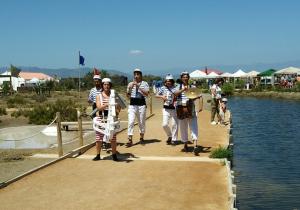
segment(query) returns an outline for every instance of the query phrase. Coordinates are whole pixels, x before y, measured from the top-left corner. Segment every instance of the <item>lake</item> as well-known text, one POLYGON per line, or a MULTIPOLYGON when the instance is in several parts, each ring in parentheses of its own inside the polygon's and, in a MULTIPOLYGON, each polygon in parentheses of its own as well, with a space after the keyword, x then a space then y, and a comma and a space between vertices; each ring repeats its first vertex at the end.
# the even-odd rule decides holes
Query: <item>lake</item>
POLYGON ((235 172, 235 182, 237 185, 237 205, 238 209, 243 210, 251 209, 255 210, 266 209, 275 209, 282 210, 286 209, 293 210, 300 209, 300 101, 285 100, 264 98, 238 97, 229 98, 228 106, 232 113, 234 149, 233 169, 235 172))

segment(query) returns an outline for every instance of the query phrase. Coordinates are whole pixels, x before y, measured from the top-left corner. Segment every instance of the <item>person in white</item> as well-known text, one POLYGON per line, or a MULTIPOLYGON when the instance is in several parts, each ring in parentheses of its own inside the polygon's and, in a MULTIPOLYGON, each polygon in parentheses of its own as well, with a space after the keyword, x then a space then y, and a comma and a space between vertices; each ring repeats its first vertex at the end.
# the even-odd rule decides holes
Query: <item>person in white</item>
POLYGON ((170 144, 175 145, 176 141, 177 141, 178 131, 178 120, 176 114, 175 105, 175 101, 176 97, 175 95, 176 89, 174 85, 175 83, 173 76, 169 73, 165 78, 165 85, 160 88, 157 93, 155 97, 160 98, 163 100, 163 111, 162 109, 163 117, 163 121, 162 125, 165 132, 168 138, 167 140, 167 144, 170 144), (171 129, 169 126, 170 121, 171 123, 171 129))
POLYGON ((176 87, 177 90, 175 94, 177 97, 177 103, 176 107, 177 111, 177 116, 179 120, 179 124, 181 135, 181 140, 183 141, 184 145, 183 151, 187 152, 188 150, 188 129, 190 129, 191 133, 192 140, 194 143, 194 155, 198 155, 197 145, 198 139, 198 130, 197 113, 202 111, 203 105, 203 100, 202 95, 200 95, 192 99, 187 98, 186 94, 185 96, 185 92, 193 86, 189 86, 189 79, 190 77, 188 72, 182 72, 181 75, 181 81, 182 83, 176 87), (199 98, 199 109, 197 112, 195 109, 195 100, 199 98), (180 113, 182 112, 189 112, 187 113, 180 113))
POLYGON ((135 117, 137 117, 139 127, 140 135, 140 143, 143 144, 144 142, 145 125, 146 117, 146 97, 148 96, 149 92, 149 86, 147 82, 143 81, 142 80, 142 71, 138 68, 133 71, 134 76, 134 80, 128 84, 127 89, 127 95, 130 99, 130 104, 128 108, 128 138, 127 147, 133 146, 132 145, 133 141, 134 123, 135 117))
MULTIPOLYGON (((92 106, 92 110, 95 110, 96 108, 96 96, 101 93, 102 89, 101 79, 100 75, 94 75, 93 78, 95 87, 93 87, 90 91, 88 99, 89 104, 93 105, 92 106)), ((96 112, 95 112, 92 117, 96 117, 96 112)))
MULTIPOLYGON (((111 79, 107 78, 103 78, 105 79, 102 79, 102 91, 96 97, 96 106, 99 111, 99 116, 97 120, 102 121, 107 119, 109 112, 109 103, 111 92, 112 82, 111 84, 111 79)), ((102 142, 104 141, 105 136, 102 132, 96 131, 96 157, 92 159, 95 161, 101 160, 101 159, 100 155, 102 142)), ((113 136, 111 140, 110 139, 112 150, 112 158, 114 161, 118 161, 116 146, 117 148, 116 135, 117 134, 113 134, 113 136)), ((116 109, 117 115, 120 111, 120 106, 118 105, 117 104, 116 109)))
POLYGON ((223 127, 225 124, 225 115, 227 108, 226 106, 227 102, 227 98, 222 98, 221 102, 220 100, 220 106, 219 104, 220 109, 219 111, 220 119, 221 119, 220 123, 223 127))
POLYGON ((217 115, 218 121, 220 121, 219 108, 219 104, 221 97, 221 95, 222 91, 220 86, 222 85, 222 81, 221 79, 217 79, 214 84, 213 86, 212 84, 211 90, 210 88, 212 100, 211 101, 211 125, 215 125, 218 123, 215 120, 215 115, 217 115))

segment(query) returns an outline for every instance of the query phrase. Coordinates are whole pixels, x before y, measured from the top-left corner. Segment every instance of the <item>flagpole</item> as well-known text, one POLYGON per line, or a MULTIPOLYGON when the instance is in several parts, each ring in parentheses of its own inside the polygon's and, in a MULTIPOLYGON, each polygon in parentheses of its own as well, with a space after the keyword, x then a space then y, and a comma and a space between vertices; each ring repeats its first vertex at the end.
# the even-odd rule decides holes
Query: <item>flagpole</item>
POLYGON ((79 65, 78 63, 79 67, 78 70, 79 68, 79 82, 78 86, 79 94, 78 92, 79 96, 79 101, 80 99, 80 50, 79 53, 79 65))

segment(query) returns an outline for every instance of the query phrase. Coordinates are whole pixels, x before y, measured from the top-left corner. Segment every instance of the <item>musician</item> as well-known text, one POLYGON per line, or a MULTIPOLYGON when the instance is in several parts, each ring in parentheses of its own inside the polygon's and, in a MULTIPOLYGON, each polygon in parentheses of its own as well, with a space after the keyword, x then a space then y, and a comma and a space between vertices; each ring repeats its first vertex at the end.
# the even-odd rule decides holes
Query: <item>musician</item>
MULTIPOLYGON (((93 87, 90 91, 88 99, 89 104, 91 104, 93 110, 96 109, 96 97, 101 91, 101 87, 102 87, 101 83, 101 79, 100 75, 97 74, 93 76, 94 83, 95 87, 93 87)), ((96 113, 94 113, 92 117, 96 117, 96 113)))
MULTIPOLYGON (((97 108, 99 111, 99 120, 101 121, 105 121, 103 120, 107 119, 109 106, 109 102, 112 84, 110 79, 109 78, 106 78, 102 79, 102 92, 96 96, 96 104, 97 108)), ((103 142, 104 134, 100 132, 96 131, 96 153, 97 151, 96 157, 92 160, 96 161, 100 160, 100 154, 102 142, 103 142)), ((114 134, 111 140, 112 156, 113 161, 118 161, 116 150, 117 143, 116 142, 116 134, 114 134)), ((117 105, 116 111, 117 113, 121 110, 120 109, 117 105)))
POLYGON ((169 73, 165 78, 165 84, 158 91, 155 97, 157 98, 161 98, 164 102, 163 107, 163 121, 162 125, 165 132, 168 138, 167 140, 167 144, 171 144, 174 145, 177 140, 178 132, 178 120, 176 115, 175 106, 175 102, 176 98, 175 93, 176 92, 175 83, 173 76, 169 73), (171 123, 171 128, 170 130, 169 123, 170 121, 171 123))
POLYGON ((133 138, 134 124, 135 117, 137 117, 139 127, 140 135, 140 143, 143 144, 144 142, 145 125, 146 115, 146 97, 148 96, 149 92, 149 87, 148 83, 142 80, 142 71, 138 68, 133 71, 134 76, 134 80, 128 84, 127 89, 127 97, 130 98, 130 104, 128 108, 128 141, 126 145, 128 147, 132 146, 133 141, 132 138, 133 138))
POLYGON ((198 112, 201 112, 203 107, 203 99, 201 95, 193 99, 189 99, 185 94, 185 91, 189 91, 187 90, 193 87, 189 85, 189 79, 190 77, 188 72, 185 71, 181 73, 181 84, 176 87, 177 91, 176 90, 175 94, 177 97, 177 107, 176 105, 177 116, 179 120, 179 125, 181 133, 181 140, 183 141, 184 145, 183 151, 187 152, 188 150, 188 129, 190 129, 191 133, 192 140, 194 143, 194 151, 195 155, 198 155, 197 150, 198 132, 197 113, 195 109, 195 100, 199 98, 199 108, 198 112))

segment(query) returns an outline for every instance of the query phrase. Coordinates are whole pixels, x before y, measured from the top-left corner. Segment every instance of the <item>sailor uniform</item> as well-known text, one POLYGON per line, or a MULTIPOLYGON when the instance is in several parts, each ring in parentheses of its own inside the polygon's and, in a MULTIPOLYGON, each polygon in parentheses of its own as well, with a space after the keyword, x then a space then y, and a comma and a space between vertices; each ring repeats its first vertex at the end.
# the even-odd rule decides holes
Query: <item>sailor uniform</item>
MULTIPOLYGON (((193 109, 192 113, 192 117, 190 118, 179 119, 179 124, 181 136, 181 139, 185 144, 188 140, 188 130, 189 128, 191 132, 191 136, 193 141, 197 141, 198 139, 198 129, 197 114, 195 111, 195 105, 193 101, 188 101, 192 99, 187 98, 187 97, 183 91, 177 98, 177 106, 181 106, 186 107, 189 102, 192 103, 193 109)), ((181 84, 176 87, 177 91, 182 89, 182 84, 181 84)))
POLYGON ((132 136, 133 135, 134 127, 134 123, 135 117, 137 117, 140 133, 143 134, 145 133, 145 129, 146 111, 146 101, 145 97, 141 91, 142 89, 145 93, 149 91, 149 86, 147 82, 143 81, 138 84, 139 85, 138 89, 136 85, 134 85, 130 90, 131 83, 129 83, 127 88, 127 92, 130 96, 130 104, 128 108, 128 135, 132 136))
MULTIPOLYGON (((103 120, 107 119, 108 113, 108 109, 110 108, 106 107, 104 110, 100 111, 99 112, 99 116, 97 120, 97 121, 101 122, 102 121, 103 123, 103 120)), ((103 97, 102 92, 99 94, 101 106, 105 104, 108 104, 110 99, 108 98, 110 97, 103 97)), ((104 137, 104 134, 100 132, 96 131, 96 141, 103 141, 104 137)), ((116 141, 116 134, 114 134, 112 139, 109 141, 116 141)))
POLYGON ((175 91, 176 93, 176 88, 174 87, 169 88, 165 86, 164 86, 157 91, 157 95, 162 95, 167 97, 167 99, 164 103, 162 113, 163 111, 163 121, 162 125, 165 132, 170 139, 171 136, 172 140, 173 141, 177 141, 178 131, 178 120, 176 114, 174 96, 175 91), (169 127, 169 123, 171 120, 171 128, 169 127))
MULTIPOLYGON (((98 89, 95 87, 91 89, 89 94, 88 101, 93 103, 92 106, 93 111, 95 108, 96 110, 96 96, 101 93, 102 89, 100 89, 102 88, 98 89)), ((96 117, 96 113, 92 115, 94 116, 92 117, 96 117)))

